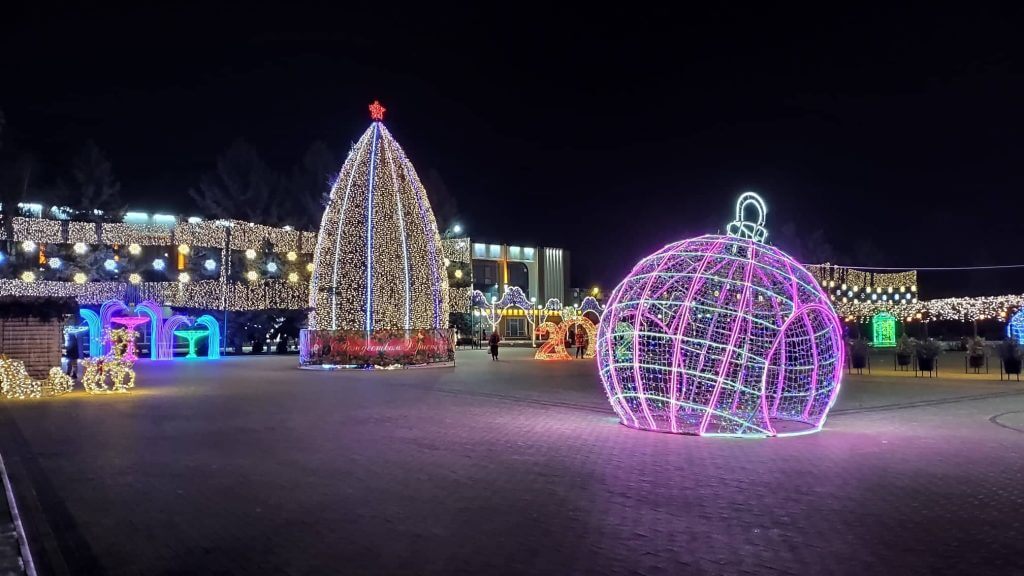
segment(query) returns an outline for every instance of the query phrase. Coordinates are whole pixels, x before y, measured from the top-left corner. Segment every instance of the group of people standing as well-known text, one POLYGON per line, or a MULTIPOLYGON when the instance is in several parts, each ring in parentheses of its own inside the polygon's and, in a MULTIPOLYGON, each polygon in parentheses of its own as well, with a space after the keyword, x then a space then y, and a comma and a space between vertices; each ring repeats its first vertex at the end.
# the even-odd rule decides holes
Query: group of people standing
MULTIPOLYGON (((575 345, 576 349, 575 359, 585 358, 587 342, 585 333, 581 331, 571 332, 568 332, 567 345, 575 345)), ((495 329, 487 339, 489 347, 489 351, 492 361, 497 361, 499 353, 499 344, 502 339, 495 329)), ((482 340, 486 332, 481 333, 482 340)))

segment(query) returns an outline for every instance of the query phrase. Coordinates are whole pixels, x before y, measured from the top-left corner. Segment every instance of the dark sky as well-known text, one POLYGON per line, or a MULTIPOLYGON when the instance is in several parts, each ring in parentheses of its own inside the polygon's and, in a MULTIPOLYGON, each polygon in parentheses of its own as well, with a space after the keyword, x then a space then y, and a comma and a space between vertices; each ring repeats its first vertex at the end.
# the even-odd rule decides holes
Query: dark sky
MULTIPOLYGON (((831 248, 841 264, 929 266, 1024 262, 1020 204, 1024 197, 1024 57, 1020 33, 1024 8, 969 5, 940 9, 927 2, 895 8, 882 4, 839 11, 831 2, 781 8, 780 3, 732 4, 664 11, 643 3, 618 3, 615 11, 498 3, 487 12, 468 9, 441 11, 434 2, 403 10, 378 3, 315 6, 247 4, 166 9, 131 6, 74 8, 38 2, 5 8, 0 105, 8 120, 5 142, 34 151, 57 171, 89 137, 107 151, 126 192, 140 209, 190 211, 187 191, 237 136, 252 142, 271 164, 283 169, 297 161, 310 143, 319 138, 338 151, 338 160, 369 123, 365 105, 379 98, 388 109, 386 122, 421 174, 436 168, 459 203, 463 223, 475 239, 563 246, 572 251, 575 284, 613 286, 636 260, 669 241, 714 231, 730 220, 734 197, 744 189, 758 190, 769 202, 768 226, 779 246, 807 259, 831 248), (816 230, 829 246, 806 240, 816 230)), ((938 274, 921 279, 925 295, 1024 292, 1022 274, 938 274)))

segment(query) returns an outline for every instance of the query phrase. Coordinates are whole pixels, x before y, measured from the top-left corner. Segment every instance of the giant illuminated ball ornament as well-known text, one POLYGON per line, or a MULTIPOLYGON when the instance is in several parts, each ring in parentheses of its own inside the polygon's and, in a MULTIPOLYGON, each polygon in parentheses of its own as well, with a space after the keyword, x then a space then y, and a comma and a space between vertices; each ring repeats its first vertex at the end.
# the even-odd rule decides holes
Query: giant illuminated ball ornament
POLYGON ((765 207, 760 197, 748 191, 738 199, 736 218, 725 235, 706 235, 674 243, 641 260, 613 292, 600 321, 597 355, 601 378, 610 401, 623 424, 638 429, 709 436, 714 435, 764 437, 819 431, 838 393, 844 355, 841 326, 829 300, 812 276, 797 262, 777 248, 766 244, 765 207), (754 221, 744 220, 744 211, 757 213, 754 221))
MULTIPOLYGON (((310 332, 316 332, 321 353, 326 346, 336 353, 341 342, 350 349, 358 348, 355 339, 369 340, 380 331, 448 330, 448 277, 444 266, 441 242, 434 216, 425 190, 404 151, 382 122, 384 108, 375 102, 370 108, 372 123, 351 149, 333 186, 322 220, 315 251, 310 284, 310 332)), ((401 356, 396 352, 409 347, 408 357, 412 359, 425 346, 426 335, 416 334, 417 341, 375 342, 361 348, 370 356, 401 356)), ((299 343, 313 342, 307 334, 299 343)), ((303 353, 299 357, 305 362, 309 356, 303 353)))

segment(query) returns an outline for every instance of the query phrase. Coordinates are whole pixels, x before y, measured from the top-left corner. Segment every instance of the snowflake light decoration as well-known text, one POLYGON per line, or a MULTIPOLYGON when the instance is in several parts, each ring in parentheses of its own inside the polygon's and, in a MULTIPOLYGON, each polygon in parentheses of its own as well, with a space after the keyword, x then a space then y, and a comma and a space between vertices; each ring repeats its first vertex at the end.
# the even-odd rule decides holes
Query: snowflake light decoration
POLYGON ((600 375, 610 401, 623 424, 637 429, 701 435, 760 436, 789 435, 820 430, 838 392, 844 356, 839 320, 818 283, 800 264, 778 249, 766 244, 765 205, 758 195, 748 192, 738 198, 736 220, 729 225, 727 235, 706 235, 674 243, 641 260, 612 293, 601 319, 597 347, 600 375), (744 212, 751 208, 758 214, 756 220, 744 220, 744 212))

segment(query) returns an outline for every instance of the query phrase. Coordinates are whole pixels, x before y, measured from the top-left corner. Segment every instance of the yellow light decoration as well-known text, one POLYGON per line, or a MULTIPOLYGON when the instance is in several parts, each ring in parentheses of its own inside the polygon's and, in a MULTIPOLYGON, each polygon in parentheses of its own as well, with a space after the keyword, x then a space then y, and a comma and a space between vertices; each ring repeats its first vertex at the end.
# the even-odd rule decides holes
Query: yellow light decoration
POLYGON ((22 242, 21 246, 24 252, 34 252, 37 248, 37 244, 31 240, 27 240, 22 242))
POLYGON ((247 259, 251 260, 255 259, 257 254, 255 250, 250 248, 245 251, 245 255, 247 259))
POLYGON ((182 255, 187 255, 190 253, 190 249, 189 245, 185 244, 180 244, 178 247, 178 253, 182 255))
POLYGON ((75 382, 57 367, 51 368, 46 381, 36 381, 29 376, 22 361, 0 356, 0 391, 7 399, 18 399, 37 398, 45 396, 59 396, 71 391, 75 382))
POLYGON ((83 284, 88 281, 88 277, 85 273, 79 272, 73 275, 73 281, 78 284, 83 284))
POLYGON ((251 270, 247 272, 246 277, 250 282, 256 281, 260 278, 257 272, 251 270))
POLYGON ((455 278, 460 279, 463 277, 463 273, 461 269, 458 269, 454 271, 454 274, 455 278))
POLYGON ((306 265, 306 271, 312 273, 314 269, 314 264, 311 262, 306 265))
POLYGON ((80 255, 85 254, 88 250, 88 245, 82 242, 78 242, 73 245, 73 249, 74 253, 80 255))
POLYGON ((15 217, 12 220, 14 234, 12 239, 16 241, 31 240, 42 243, 61 243, 62 225, 60 221, 37 218, 15 217))
POLYGON ((595 358, 596 352, 597 326, 588 318, 581 315, 573 315, 571 319, 556 325, 550 322, 544 322, 538 327, 538 331, 543 331, 549 334, 548 340, 540 347, 535 355, 535 359, 547 360, 564 359, 572 359, 566 350, 565 343, 570 329, 577 331, 581 329, 585 330, 587 335, 587 345, 584 352, 584 358, 595 358), (553 333, 551 326, 556 326, 553 333))
POLYGON ((178 281, 183 284, 188 283, 191 279, 189 273, 185 272, 181 272, 178 277, 178 281))
POLYGON ((129 275, 129 282, 134 285, 135 285, 139 284, 142 280, 142 276, 137 273, 133 273, 129 275))
POLYGON ((35 273, 31 271, 26 271, 21 274, 21 280, 27 283, 31 283, 35 281, 36 277, 35 273))
POLYGON ((544 322, 537 327, 538 334, 548 334, 547 340, 542 342, 535 355, 535 359, 544 360, 568 360, 572 358, 568 353, 565 347, 565 335, 560 326, 551 322, 544 322))
POLYGON ((845 295, 854 299, 864 296, 860 294, 862 287, 865 294, 880 293, 887 291, 891 293, 897 288, 905 290, 907 286, 917 283, 917 270, 888 273, 880 273, 858 270, 826 263, 824 264, 807 266, 808 271, 823 285, 833 289, 837 283, 842 286, 841 290, 849 293, 845 295), (846 286, 852 286, 852 290, 848 290, 846 286))
POLYGON ((286 257, 288 261, 295 261, 297 258, 297 253, 293 251, 289 251, 288 253, 287 251, 286 257))
POLYGON ((142 250, 141 244, 133 243, 128 246, 128 250, 131 255, 137 255, 141 254, 142 250))
POLYGON ((299 281, 299 276, 296 272, 292 272, 288 274, 288 281, 293 283, 299 281))
POLYGON ((880 312, 888 312, 900 317, 912 316, 916 319, 931 321, 945 320, 968 321, 999 317, 1001 313, 1011 309, 1024 307, 1024 294, 1012 295, 937 299, 933 300, 903 299, 897 304, 895 297, 892 301, 875 300, 871 301, 853 301, 835 304, 835 309, 840 316, 858 319, 865 321, 880 312))
POLYGON ((84 372, 82 378, 83 386, 89 394, 128 393, 135 383, 136 375, 133 369, 133 360, 126 357, 125 353, 138 336, 138 332, 125 328, 107 330, 104 340, 112 344, 110 352, 105 356, 94 358, 88 358, 80 362, 84 365, 84 372), (109 386, 107 382, 108 376, 110 381, 109 386))

